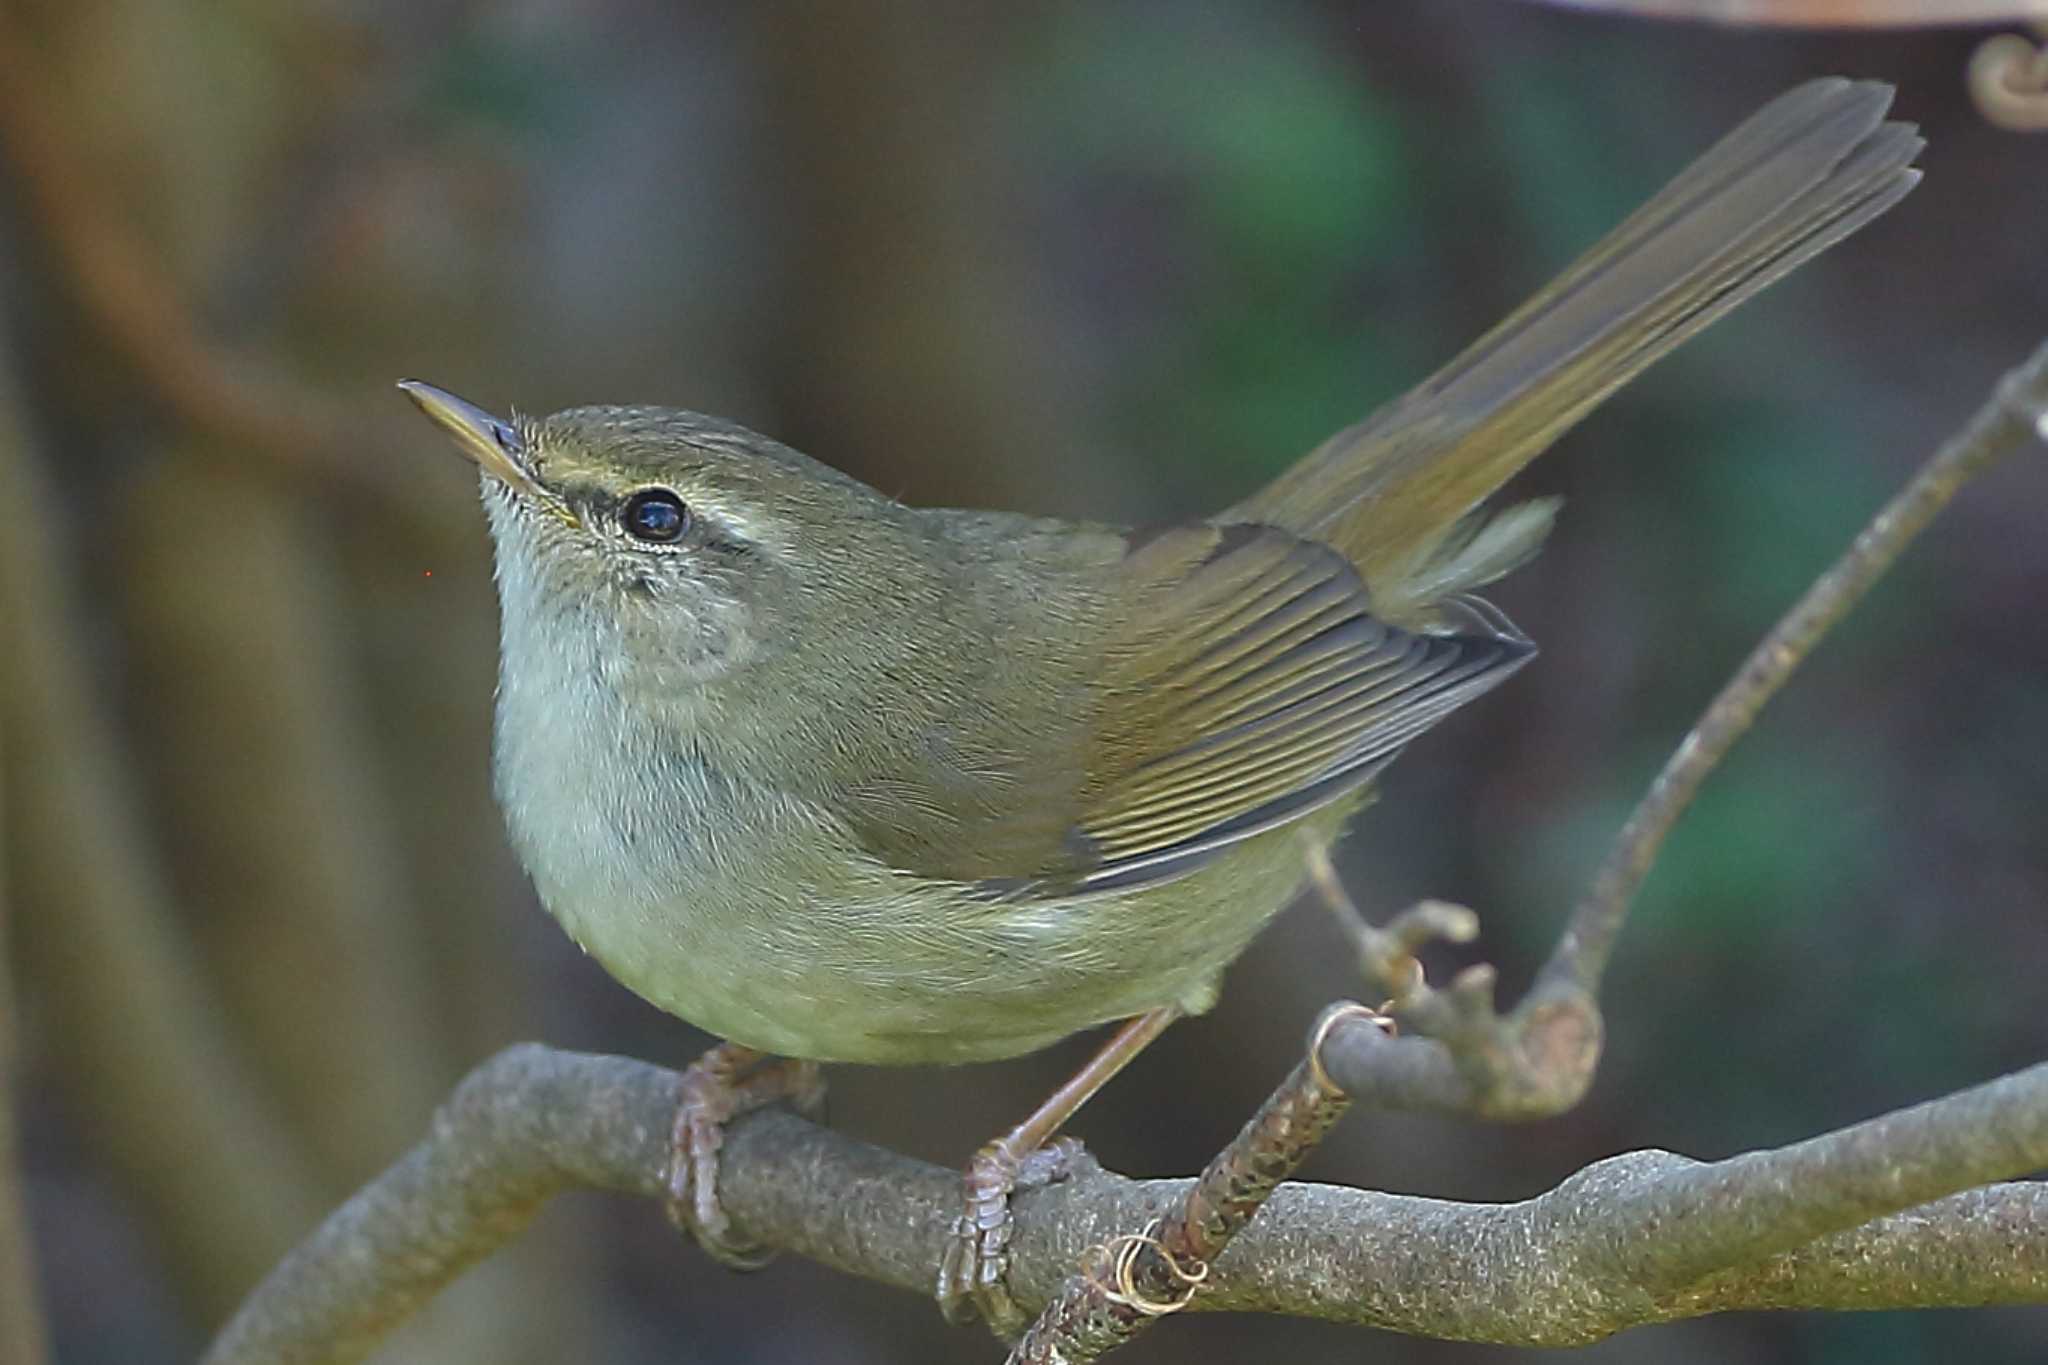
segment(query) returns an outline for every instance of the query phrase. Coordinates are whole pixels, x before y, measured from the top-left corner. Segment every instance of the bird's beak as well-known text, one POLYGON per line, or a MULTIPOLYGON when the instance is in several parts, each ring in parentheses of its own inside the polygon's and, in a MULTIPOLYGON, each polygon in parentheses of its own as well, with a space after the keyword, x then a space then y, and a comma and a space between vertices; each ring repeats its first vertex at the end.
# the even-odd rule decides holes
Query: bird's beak
POLYGON ((553 508, 560 501, 541 487, 527 467, 523 441, 516 427, 452 393, 421 381, 403 380, 396 385, 427 416, 451 436, 460 452, 493 477, 542 506, 553 508))

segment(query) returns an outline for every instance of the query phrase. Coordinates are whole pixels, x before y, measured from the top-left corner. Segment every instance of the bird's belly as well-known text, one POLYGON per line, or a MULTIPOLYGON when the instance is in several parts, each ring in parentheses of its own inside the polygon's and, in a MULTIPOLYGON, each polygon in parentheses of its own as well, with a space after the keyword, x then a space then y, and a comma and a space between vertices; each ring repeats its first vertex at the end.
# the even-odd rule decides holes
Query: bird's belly
POLYGON ((1032 1051, 1078 1030, 1166 1005, 1206 1009, 1222 970, 1302 882, 1301 838, 1330 839, 1343 819, 1337 807, 1235 846, 1210 865, 1168 884, 1083 898, 991 901, 971 887, 894 870, 868 855, 830 814, 767 785, 718 771, 640 724, 603 691, 571 683, 589 671, 571 667, 563 680, 508 680, 500 689, 495 781, 513 842, 548 909, 617 979, 655 1005, 721 1037, 777 1054, 831 1061, 919 1064, 988 1060, 1032 1051))
POLYGON ((612 975, 653 1004, 723 1038, 782 1055, 876 1064, 933 1064, 990 1060, 1035 1050, 1078 1030, 1171 1003, 1196 1012, 1207 1007, 1222 968, 1293 894, 1300 880, 1299 832, 1250 840, 1207 869, 1164 886, 1084 898, 994 902, 959 884, 921 878, 886 867, 864 854, 826 816, 776 792, 715 782, 650 811, 644 787, 612 804, 599 792, 554 791, 546 827, 507 807, 515 839, 548 909, 612 975))
POLYGON ((1103 919, 1133 919, 1133 896, 993 905, 949 884, 922 882, 888 889, 844 885, 833 895, 795 901, 767 894, 757 883, 714 877, 694 879, 671 896, 641 895, 599 906, 557 893, 543 896, 570 934, 618 979, 650 1002, 721 1037, 774 1053, 822 1060, 904 1065, 987 1061, 1035 1050, 1078 1030, 1167 1004, 1206 1009, 1219 973, 1265 915, 1239 922, 1228 937, 1194 941, 1173 933, 1103 932, 1103 919))

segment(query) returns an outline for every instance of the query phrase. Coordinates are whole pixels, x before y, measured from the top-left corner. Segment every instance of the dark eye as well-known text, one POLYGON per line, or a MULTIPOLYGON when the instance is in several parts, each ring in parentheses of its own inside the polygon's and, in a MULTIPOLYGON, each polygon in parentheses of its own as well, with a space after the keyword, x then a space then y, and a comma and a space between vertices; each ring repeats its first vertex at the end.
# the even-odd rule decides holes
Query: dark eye
POLYGON ((673 493, 664 489, 648 489, 633 495, 624 506, 621 519, 628 533, 640 540, 658 543, 673 542, 681 536, 688 526, 688 512, 681 500, 673 493))

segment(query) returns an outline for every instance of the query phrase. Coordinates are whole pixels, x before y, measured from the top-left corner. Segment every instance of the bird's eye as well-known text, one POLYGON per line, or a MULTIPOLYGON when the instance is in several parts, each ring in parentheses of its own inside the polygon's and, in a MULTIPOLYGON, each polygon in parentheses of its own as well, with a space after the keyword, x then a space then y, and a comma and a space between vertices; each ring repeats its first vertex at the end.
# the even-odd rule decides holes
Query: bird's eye
POLYGON ((642 491, 632 496, 624 506, 621 517, 623 526, 629 534, 639 540, 656 543, 670 543, 681 537, 688 525, 688 512, 681 500, 669 490, 656 488, 642 491))

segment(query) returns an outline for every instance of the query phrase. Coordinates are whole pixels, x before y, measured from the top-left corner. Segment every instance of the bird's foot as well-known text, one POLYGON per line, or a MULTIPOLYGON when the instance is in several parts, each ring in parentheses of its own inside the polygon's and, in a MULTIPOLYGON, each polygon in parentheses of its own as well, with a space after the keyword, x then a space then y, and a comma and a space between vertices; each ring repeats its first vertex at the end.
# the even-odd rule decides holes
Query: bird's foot
POLYGON ((939 1271, 936 1296, 948 1322, 965 1322, 975 1308, 998 1336, 1011 1340, 1030 1320, 1008 1291, 1006 1280, 1014 1221, 1010 1203, 1012 1195, 1066 1179, 1091 1160, 1078 1140, 1062 1137, 1020 1153, 1005 1139, 983 1146, 968 1165, 964 1179, 965 1210, 957 1220, 939 1271))
POLYGON ((804 1114, 815 1115, 822 1107, 824 1087, 817 1063, 776 1057, 737 1044, 722 1042, 701 1055, 683 1074, 672 1137, 667 1206, 671 1221, 691 1234, 710 1256, 733 1269, 756 1270, 773 1258, 773 1249, 737 1239, 717 1194, 719 1156, 726 1124, 745 1114, 787 1098, 804 1114))

